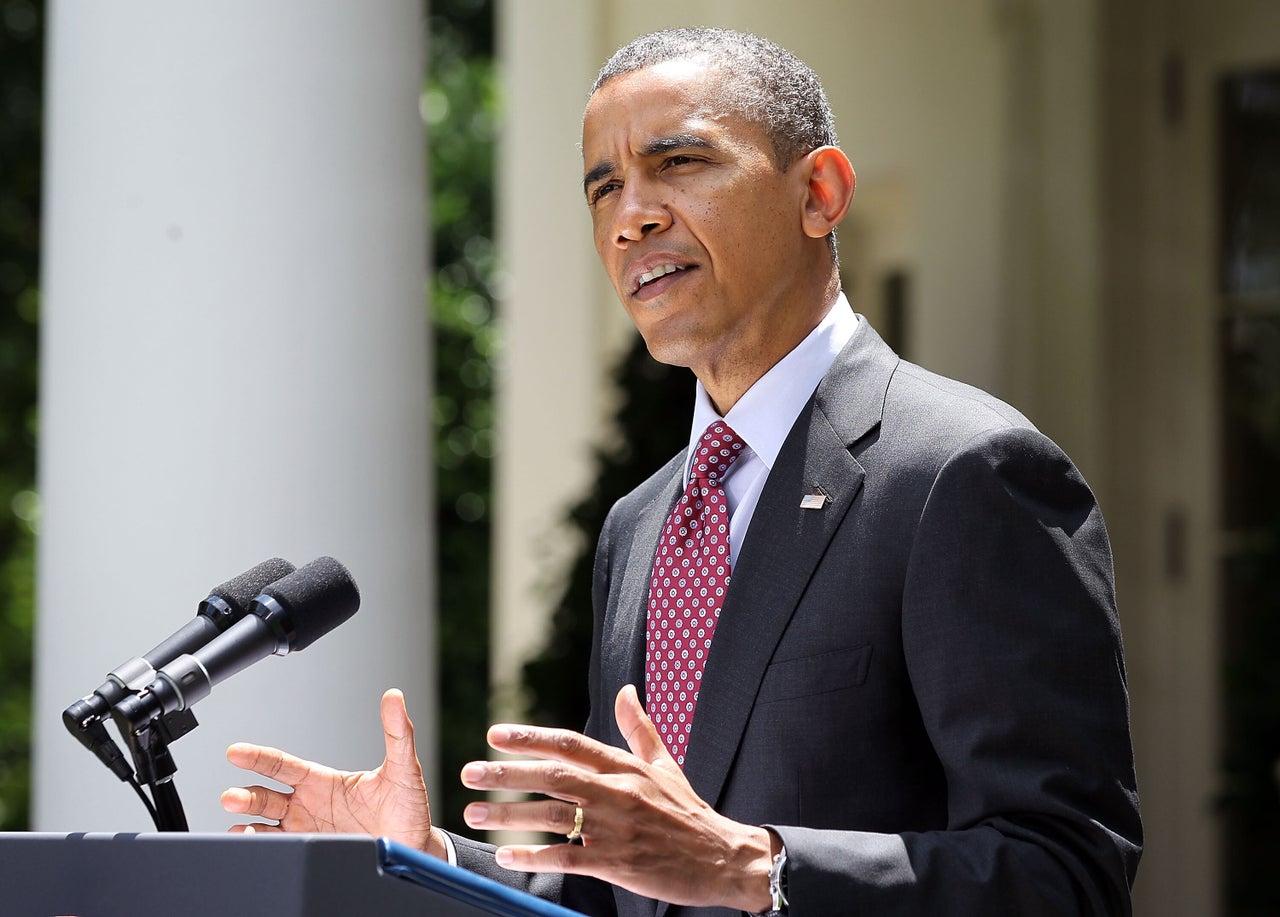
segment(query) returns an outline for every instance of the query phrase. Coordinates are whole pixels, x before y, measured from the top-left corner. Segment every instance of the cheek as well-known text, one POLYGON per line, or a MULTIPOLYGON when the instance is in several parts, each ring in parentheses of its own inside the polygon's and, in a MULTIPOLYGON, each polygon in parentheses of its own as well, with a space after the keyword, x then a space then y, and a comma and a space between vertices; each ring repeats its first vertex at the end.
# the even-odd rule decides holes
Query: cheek
POLYGON ((607 229, 607 222, 593 214, 592 221, 593 240, 597 251, 602 257, 605 251, 604 244, 606 239, 607 229))
POLYGON ((593 227, 593 240, 596 253, 611 281, 615 280, 616 263, 619 252, 616 246, 612 245, 605 229, 598 225, 593 227))
POLYGON ((621 271, 620 254, 616 247, 606 244, 597 244, 596 249, 599 260, 611 284, 617 288, 619 282, 619 275, 621 271))
POLYGON ((753 199, 747 198, 729 212, 727 207, 719 207, 720 212, 716 217, 727 230, 726 241, 745 262, 746 269, 768 270, 771 257, 786 257, 784 250, 788 241, 795 238, 797 230, 791 212, 774 199, 753 199))

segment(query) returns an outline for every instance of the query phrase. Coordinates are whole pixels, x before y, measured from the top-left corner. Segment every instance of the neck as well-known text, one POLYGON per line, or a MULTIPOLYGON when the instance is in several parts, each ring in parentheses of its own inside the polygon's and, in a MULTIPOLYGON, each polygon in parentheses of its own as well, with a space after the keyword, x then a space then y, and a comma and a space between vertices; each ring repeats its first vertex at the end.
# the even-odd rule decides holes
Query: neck
POLYGON ((694 373, 702 384, 718 413, 724 417, 751 387, 812 332, 827 315, 840 292, 839 278, 833 268, 828 284, 810 301, 814 304, 808 308, 798 308, 782 313, 765 332, 752 340, 736 342, 737 346, 720 354, 711 355, 702 366, 693 367, 694 373))

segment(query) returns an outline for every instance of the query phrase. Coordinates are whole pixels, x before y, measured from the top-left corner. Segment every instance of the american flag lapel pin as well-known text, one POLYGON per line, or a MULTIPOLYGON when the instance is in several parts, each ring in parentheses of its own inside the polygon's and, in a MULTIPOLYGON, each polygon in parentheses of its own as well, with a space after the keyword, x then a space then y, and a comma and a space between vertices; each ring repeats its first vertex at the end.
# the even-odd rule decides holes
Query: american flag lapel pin
POLYGON ((815 484, 812 492, 804 496, 800 503, 800 508, 808 510, 820 510, 824 508, 830 497, 821 486, 815 484))

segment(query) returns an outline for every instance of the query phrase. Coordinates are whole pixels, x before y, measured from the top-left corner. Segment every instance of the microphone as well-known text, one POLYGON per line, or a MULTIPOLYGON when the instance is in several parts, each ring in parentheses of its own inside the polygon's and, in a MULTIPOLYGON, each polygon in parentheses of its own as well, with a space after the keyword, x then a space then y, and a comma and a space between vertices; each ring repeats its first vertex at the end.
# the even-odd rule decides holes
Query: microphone
POLYGON ((360 606, 359 590, 343 564, 328 556, 318 558, 262 589, 249 608, 250 613, 198 650, 181 655, 157 670, 154 679, 141 692, 125 697, 115 705, 112 714, 122 734, 129 736, 155 718, 187 709, 210 694, 212 687, 268 655, 284 655, 307 647, 353 615, 360 606))
POLYGON ((93 692, 72 704, 63 714, 64 725, 73 736, 97 756, 123 781, 133 776, 129 765, 108 735, 102 721, 110 715, 113 706, 134 691, 139 690, 154 679, 156 669, 185 654, 200 648, 248 614, 250 602, 266 587, 295 570, 294 564, 280 558, 270 558, 211 590, 208 596, 200 602, 196 617, 145 654, 128 660, 109 673, 106 681, 93 692))

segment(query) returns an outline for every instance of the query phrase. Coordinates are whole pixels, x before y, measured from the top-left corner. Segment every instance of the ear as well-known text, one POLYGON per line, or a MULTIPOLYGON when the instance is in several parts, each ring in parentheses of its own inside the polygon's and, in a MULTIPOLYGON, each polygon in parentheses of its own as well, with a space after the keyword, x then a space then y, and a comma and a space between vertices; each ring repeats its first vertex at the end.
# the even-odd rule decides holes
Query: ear
POLYGON ((856 178, 851 162, 840 149, 832 146, 823 146, 812 151, 800 161, 807 177, 807 193, 805 197, 802 223, 805 233, 812 238, 824 238, 842 221, 848 210, 855 192, 856 178))

